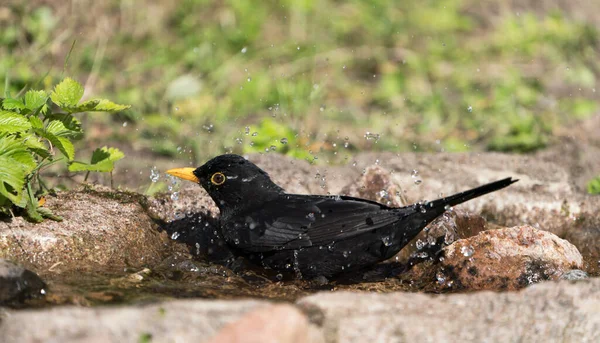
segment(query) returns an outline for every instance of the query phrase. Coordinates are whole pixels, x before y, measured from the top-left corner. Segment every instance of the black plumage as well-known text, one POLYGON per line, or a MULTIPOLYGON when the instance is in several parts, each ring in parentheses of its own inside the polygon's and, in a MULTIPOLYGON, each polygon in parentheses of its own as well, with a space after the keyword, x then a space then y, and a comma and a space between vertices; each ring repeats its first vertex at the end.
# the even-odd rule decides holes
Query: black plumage
POLYGON ((392 208, 376 202, 345 196, 333 196, 288 194, 271 180, 267 173, 239 155, 226 154, 216 157, 197 169, 189 168, 171 169, 168 173, 198 183, 204 187, 221 211, 220 224, 223 237, 237 251, 252 261, 265 267, 280 272, 291 272, 306 278, 321 276, 329 277, 344 272, 364 268, 394 256, 428 224, 443 213, 447 208, 505 187, 517 181, 508 178, 440 199, 399 208, 392 208))

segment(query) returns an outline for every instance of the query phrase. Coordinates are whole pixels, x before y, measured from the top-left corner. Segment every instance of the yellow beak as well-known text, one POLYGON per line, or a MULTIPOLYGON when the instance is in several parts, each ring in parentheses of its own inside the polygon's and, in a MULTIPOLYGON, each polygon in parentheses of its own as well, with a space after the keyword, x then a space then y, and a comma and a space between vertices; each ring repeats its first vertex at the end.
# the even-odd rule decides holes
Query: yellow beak
POLYGON ((166 171, 166 173, 182 179, 191 181, 196 183, 200 182, 198 178, 192 172, 196 169, 194 168, 177 168, 166 171))

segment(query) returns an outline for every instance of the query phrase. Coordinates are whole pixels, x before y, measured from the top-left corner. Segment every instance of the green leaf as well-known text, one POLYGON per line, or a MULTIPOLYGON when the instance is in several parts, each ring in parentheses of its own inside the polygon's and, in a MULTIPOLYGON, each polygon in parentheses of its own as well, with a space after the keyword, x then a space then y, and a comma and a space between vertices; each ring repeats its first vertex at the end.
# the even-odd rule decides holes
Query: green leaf
POLYGON ((114 162, 124 158, 124 154, 116 148, 103 147, 95 150, 92 155, 91 162, 92 163, 88 164, 83 162, 74 162, 69 165, 69 171, 75 172, 80 171, 108 172, 114 171, 114 162))
MULTIPOLYGON (((72 115, 67 113, 55 113, 44 116, 46 120, 52 121, 57 120, 63 123, 65 127, 69 130, 74 131, 78 133, 82 133, 81 122, 76 118, 72 115)), ((73 135, 76 133, 72 133, 73 135)))
POLYGON ((53 120, 55 121, 51 121, 45 129, 34 128, 34 132, 50 141, 50 143, 65 155, 69 161, 72 161, 74 157, 74 147, 69 138, 65 138, 72 135, 73 131, 67 129, 62 122, 58 120, 53 120))
POLYGON ((41 107, 40 113, 41 112, 45 114, 48 108, 47 103, 48 97, 45 91, 41 90, 37 91, 29 90, 25 95, 24 99, 25 107, 33 112, 37 111, 41 107))
POLYGON ((20 110, 25 109, 25 105, 21 99, 17 99, 7 98, 8 99, 4 99, 2 103, 2 107, 7 110, 20 110))
POLYGON ((57 221, 63 221, 63 218, 60 216, 53 213, 50 209, 43 207, 37 207, 36 211, 43 217, 46 218, 57 221))
POLYGON ((589 194, 600 194, 600 176, 597 176, 588 182, 587 186, 587 190, 589 194))
POLYGON ((42 129, 43 127, 43 122, 39 117, 35 116, 28 117, 31 124, 32 128, 37 129, 42 129))
POLYGON ((26 209, 27 219, 34 222, 39 223, 43 221, 43 219, 42 215, 38 212, 38 208, 37 204, 33 203, 30 201, 28 201, 25 208, 26 209))
POLYGON ((71 130, 65 126, 65 124, 60 120, 51 120, 47 126, 46 131, 60 137, 72 137, 75 135, 79 134, 80 132, 75 131, 71 130))
POLYGON ((89 111, 98 111, 111 112, 115 112, 122 111, 131 107, 130 105, 123 105, 114 103, 106 99, 98 99, 99 103, 91 110, 89 111))
POLYGON ((57 85, 51 95, 51 100, 57 105, 62 108, 71 107, 77 106, 82 97, 84 93, 84 89, 82 85, 76 81, 70 78, 66 78, 57 85))
POLYGON ((108 100, 104 99, 94 99, 83 102, 80 105, 64 107, 64 109, 71 113, 84 112, 100 111, 105 112, 114 112, 121 111, 127 109, 131 107, 130 105, 124 105, 116 104, 108 100))
POLYGON ((2 136, 0 139, 0 195, 8 199, 13 203, 17 205, 21 204, 21 199, 27 175, 34 170, 37 164, 31 152, 27 150, 20 140, 7 136, 2 136))
POLYGON ((26 117, 20 114, 14 112, 6 111, 0 111, 0 132, 4 132, 11 133, 21 132, 29 130, 32 126, 26 117))
POLYGON ((23 137, 23 143, 27 148, 43 158, 50 156, 50 154, 48 150, 48 148, 44 143, 39 140, 38 136, 32 134, 28 134, 23 137))

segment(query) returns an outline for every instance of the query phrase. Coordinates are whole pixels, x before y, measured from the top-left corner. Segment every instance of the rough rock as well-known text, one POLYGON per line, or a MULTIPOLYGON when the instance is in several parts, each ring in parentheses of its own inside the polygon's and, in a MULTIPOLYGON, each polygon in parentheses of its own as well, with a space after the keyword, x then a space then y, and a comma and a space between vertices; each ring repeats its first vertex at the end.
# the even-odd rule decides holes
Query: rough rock
POLYGON ((465 239, 461 239, 443 249, 443 259, 437 273, 438 280, 442 286, 458 289, 478 290, 483 289, 493 290, 518 289, 545 280, 556 280, 568 270, 582 268, 583 264, 583 258, 575 246, 551 233, 536 229, 530 226, 520 226, 508 228, 484 231, 475 236, 465 239))
POLYGON ((0 258, 0 305, 16 302, 22 302, 26 299, 34 297, 43 296, 46 292, 46 286, 40 277, 33 272, 9 261, 0 258))
POLYGON ((269 301, 233 301, 192 299, 169 301, 155 304, 89 308, 69 306, 32 310, 6 310, 0 313, 0 335, 5 343, 20 342, 136 342, 142 341, 171 342, 205 342, 226 331, 233 337, 244 331, 248 339, 262 320, 269 327, 279 325, 281 331, 296 332, 314 342, 398 342, 411 341, 434 342, 596 342, 600 341, 600 277, 578 281, 547 282, 534 285, 518 292, 476 292, 463 294, 430 295, 399 292, 389 294, 345 292, 323 292, 300 299, 295 305, 308 317, 308 325, 299 313, 291 308, 272 307, 269 301), (299 326, 291 328, 280 326, 293 320, 299 326), (239 329, 238 333, 230 332, 239 329))
POLYGON ((310 336, 309 323, 305 315, 296 308, 290 305, 275 305, 256 310, 243 316, 242 318, 223 327, 219 333, 207 343, 301 343, 318 342, 322 341, 322 336, 317 333, 310 336))
POLYGON ((88 308, 71 306, 57 307, 41 310, 7 311, 3 316, 0 312, 0 335, 4 343, 23 342, 202 342, 207 340, 226 324, 234 321, 250 310, 266 306, 268 302, 250 301, 180 300, 148 305, 88 308))
POLYGON ((361 176, 357 180, 346 185, 341 189, 340 194, 371 200, 392 207, 400 207, 409 205, 398 182, 392 173, 378 165, 374 165, 366 168, 361 176))
POLYGON ((60 222, 48 220, 38 224, 30 223, 19 217, 11 219, 7 222, 0 222, 0 257, 9 258, 31 268, 42 275, 45 271, 55 273, 68 270, 106 270, 110 268, 120 270, 127 266, 136 268, 157 263, 173 246, 166 234, 159 232, 159 228, 152 220, 142 205, 146 198, 138 194, 120 192, 102 188, 94 188, 90 186, 75 191, 61 192, 55 197, 47 197, 46 206, 56 214, 65 218, 60 222))
POLYGON ((333 293, 321 293, 301 299, 297 304, 307 312, 311 321, 322 328, 327 342, 507 342, 600 342, 600 278, 574 282, 544 283, 531 286, 519 292, 478 292, 466 294, 434 295, 399 293, 386 294, 337 292, 333 293))

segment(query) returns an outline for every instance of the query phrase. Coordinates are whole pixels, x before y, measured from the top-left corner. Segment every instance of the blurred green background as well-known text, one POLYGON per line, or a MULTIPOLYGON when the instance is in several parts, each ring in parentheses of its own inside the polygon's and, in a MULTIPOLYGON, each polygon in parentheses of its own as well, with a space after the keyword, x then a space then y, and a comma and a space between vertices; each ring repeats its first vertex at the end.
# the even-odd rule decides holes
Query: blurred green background
POLYGON ((197 165, 217 153, 279 152, 318 163, 343 163, 359 151, 504 151, 528 153, 551 144, 555 131, 597 113, 599 100, 596 84, 600 72, 599 45, 600 1, 478 1, 474 0, 418 1, 225 1, 191 0, 165 2, 156 0, 68 1, 5 1, 0 4, 0 74, 4 79, 0 91, 15 94, 28 87, 49 89, 64 76, 71 76, 86 86, 86 96, 105 97, 119 103, 132 104, 132 109, 112 116, 89 114, 82 118, 88 134, 81 149, 107 144, 121 148, 129 157, 121 169, 124 184, 136 187, 148 180, 153 165, 197 165))

